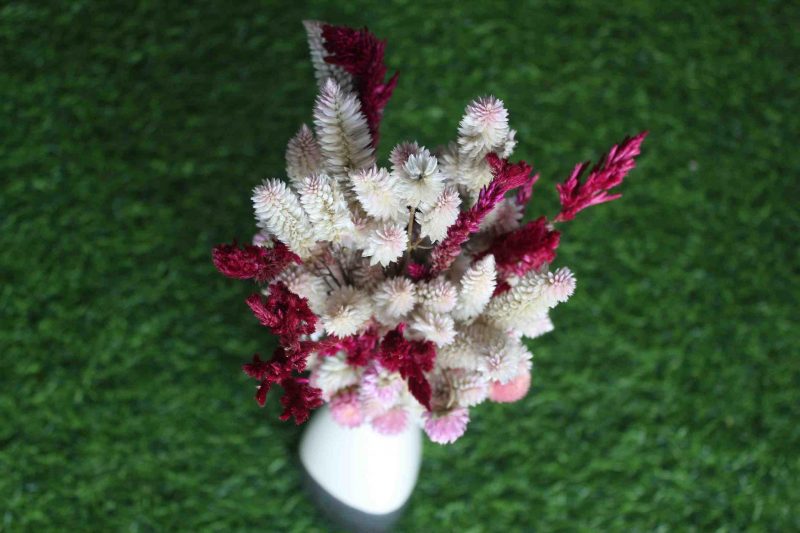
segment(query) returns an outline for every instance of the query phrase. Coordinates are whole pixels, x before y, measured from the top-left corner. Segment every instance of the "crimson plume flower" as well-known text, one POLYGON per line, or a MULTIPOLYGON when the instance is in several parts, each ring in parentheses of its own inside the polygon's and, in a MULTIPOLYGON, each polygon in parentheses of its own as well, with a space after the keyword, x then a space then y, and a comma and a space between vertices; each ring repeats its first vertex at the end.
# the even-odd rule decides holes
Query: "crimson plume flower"
POLYGON ((247 298, 246 302, 260 322, 271 329, 274 334, 278 335, 281 345, 297 349, 299 345, 299 336, 313 333, 316 327, 317 317, 309 308, 307 300, 290 291, 283 282, 276 282, 269 287, 269 294, 264 300, 258 292, 247 298))
POLYGON ((261 246, 245 245, 240 249, 235 241, 231 244, 219 244, 212 250, 212 259, 217 270, 227 277, 238 279, 254 279, 259 282, 263 282, 273 278, 282 272, 291 262, 300 263, 300 258, 292 252, 281 241, 275 241, 273 248, 266 248, 261 246))
POLYGON ((494 177, 490 183, 480 191, 476 204, 468 210, 460 212, 455 223, 449 227, 446 238, 434 248, 431 254, 431 275, 435 275, 446 270, 459 255, 463 243, 467 241, 470 235, 478 230, 482 221, 504 197, 506 193, 513 189, 526 184, 530 179, 531 166, 522 161, 512 165, 507 159, 502 159, 494 153, 489 153, 486 157, 494 177))
POLYGON ((298 425, 306 421, 310 415, 310 411, 319 407, 323 404, 322 393, 320 389, 310 386, 307 379, 292 376, 281 381, 280 385, 284 389, 284 393, 280 400, 284 408, 280 418, 283 422, 293 417, 298 425))
POLYGON ((399 73, 395 73, 388 81, 384 83, 387 70, 384 60, 386 41, 378 39, 365 28, 361 30, 324 24, 322 28, 323 44, 329 55, 324 58, 326 62, 339 66, 353 76, 354 82, 371 134, 373 147, 377 147, 379 136, 379 128, 384 108, 388 102, 397 83, 399 73))
POLYGON ((578 180, 591 163, 589 161, 576 165, 568 179, 563 183, 557 185, 562 209, 554 221, 558 222, 571 220, 580 211, 590 206, 618 199, 622 194, 609 194, 611 189, 621 184, 627 173, 635 167, 635 158, 640 152, 640 146, 649 132, 645 131, 633 137, 627 137, 618 145, 614 145, 607 154, 592 169, 585 182, 582 183, 578 180))
POLYGON ((560 241, 560 232, 553 229, 545 217, 541 217, 514 230, 496 238, 488 250, 482 255, 494 254, 497 269, 505 278, 512 274, 521 276, 533 269, 539 269, 544 263, 550 263, 555 259, 556 251, 560 241))
POLYGON ((430 411, 432 390, 430 384, 423 373, 432 371, 436 355, 435 345, 431 341, 411 340, 406 339, 403 333, 406 327, 405 323, 399 323, 397 327, 386 334, 381 342, 378 356, 381 363, 387 370, 399 372, 401 376, 407 381, 410 393, 424 406, 430 411))

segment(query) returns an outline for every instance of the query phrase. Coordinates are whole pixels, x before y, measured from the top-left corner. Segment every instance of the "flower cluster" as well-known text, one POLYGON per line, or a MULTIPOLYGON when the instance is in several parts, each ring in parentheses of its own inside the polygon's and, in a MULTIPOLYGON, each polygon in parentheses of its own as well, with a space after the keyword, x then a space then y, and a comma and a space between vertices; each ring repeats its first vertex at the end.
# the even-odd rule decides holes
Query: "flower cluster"
POLYGON ((304 422, 310 411, 327 401, 334 419, 347 428, 368 424, 381 434, 398 434, 410 424, 419 423, 434 443, 451 443, 465 433, 472 408, 485 401, 514 402, 525 396, 531 384, 532 356, 525 341, 553 330, 549 311, 569 298, 575 290, 575 277, 567 267, 552 268, 562 233, 554 227, 589 206, 618 198, 610 193, 633 167, 645 132, 614 146, 581 184, 580 177, 590 165, 582 162, 558 189, 562 209, 555 217, 521 221, 539 177, 528 163, 509 161, 517 142, 503 101, 489 95, 467 104, 454 142, 433 150, 409 141, 392 148, 387 167, 379 165, 375 153, 381 116, 397 81, 397 74, 385 81, 384 43, 365 30, 336 27, 317 22, 305 22, 319 89, 313 112, 313 128, 303 125, 286 147, 287 182, 271 178, 254 188, 252 199, 259 232, 250 246, 220 245, 213 250, 214 265, 227 277, 256 280, 262 290, 246 299, 254 315, 278 337, 279 346, 268 361, 257 355, 242 368, 258 383, 256 399, 262 406, 273 384, 284 388, 282 418, 304 422))

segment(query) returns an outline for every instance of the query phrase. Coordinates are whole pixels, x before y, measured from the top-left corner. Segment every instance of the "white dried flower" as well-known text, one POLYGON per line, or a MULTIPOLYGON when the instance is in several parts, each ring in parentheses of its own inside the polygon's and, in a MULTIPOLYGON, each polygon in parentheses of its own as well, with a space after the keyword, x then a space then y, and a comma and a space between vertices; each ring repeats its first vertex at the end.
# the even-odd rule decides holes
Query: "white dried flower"
POLYGON ((497 154, 502 158, 507 159, 512 155, 517 143, 516 138, 516 130, 512 129, 509 129, 507 136, 497 154))
POLYGON ((438 170, 438 161, 428 150, 423 148, 416 154, 411 154, 396 173, 399 183, 400 190, 407 205, 417 208, 424 209, 434 204, 444 188, 444 177, 438 170))
POLYGON ((373 166, 375 161, 370 132, 359 102, 355 95, 343 92, 334 80, 329 79, 324 85, 316 101, 314 112, 314 120, 317 137, 321 150, 325 169, 338 180, 344 181, 349 171, 373 166))
POLYGON ((489 254, 467 269, 461 280, 457 304, 453 310, 453 316, 458 320, 466 320, 478 316, 485 308, 491 298, 496 286, 496 267, 494 255, 489 254))
POLYGON ((448 314, 439 314, 428 311, 420 311, 411 316, 410 325, 411 334, 433 342, 437 345, 442 346, 452 343, 456 335, 453 320, 448 314))
POLYGON ((463 407, 469 407, 480 404, 488 397, 489 389, 489 383, 485 376, 479 372, 463 369, 454 369, 447 372, 448 379, 452 385, 454 395, 456 404, 463 407))
POLYGON ((504 343, 492 345, 484 356, 479 361, 478 370, 485 375, 488 379, 502 383, 506 383, 515 377, 519 371, 520 364, 530 360, 532 358, 530 353, 522 342, 512 338, 508 338, 504 343))
POLYGON ((531 339, 539 337, 554 330, 554 326, 548 314, 545 314, 538 318, 531 320, 522 327, 517 330, 520 335, 531 339))
POLYGON ((318 315, 324 312, 327 298, 328 288, 323 278, 315 275, 308 271, 304 265, 290 265, 276 278, 280 281, 283 281, 291 292, 307 299, 309 307, 314 313, 318 315))
POLYGON ((476 160, 482 158, 488 153, 505 144, 509 133, 508 120, 508 114, 502 101, 492 96, 479 98, 472 102, 466 107, 465 114, 459 125, 459 137, 458 141, 461 158, 476 160))
POLYGON ((385 317, 386 321, 395 322, 412 310, 416 302, 415 287, 412 281, 404 277, 395 277, 386 280, 378 285, 373 293, 372 297, 376 312, 382 317, 385 317))
POLYGON ((508 291, 492 299, 486 310, 486 317, 499 327, 523 330, 533 321, 542 318, 548 310, 561 302, 565 302, 574 291, 575 285, 575 280, 568 268, 562 268, 554 273, 532 271, 526 274, 508 291))
POLYGON ((350 177, 356 197, 366 213, 371 216, 378 219, 395 221, 408 216, 396 177, 383 168, 370 167, 351 172, 350 177))
POLYGON ((326 311, 321 318, 322 323, 328 334, 340 337, 345 337, 354 334, 369 321, 372 313, 370 301, 366 293, 349 285, 333 290, 328 299, 326 311))
POLYGON ((451 187, 447 187, 428 210, 417 217, 420 224, 420 232, 423 237, 427 237, 433 242, 442 240, 447 234, 448 229, 457 219, 459 212, 460 198, 456 190, 451 187))
POLYGON ((458 292, 455 286, 443 277, 440 277, 428 282, 422 282, 418 284, 417 291, 418 301, 423 308, 437 313, 448 313, 455 307, 458 296, 458 292))
POLYGON ((553 272, 546 272, 541 275, 544 279, 544 284, 542 288, 542 297, 546 300, 549 307, 553 307, 559 303, 566 302, 573 295, 576 285, 576 281, 572 272, 566 267, 562 267, 553 272))
POLYGON ((438 157, 439 169, 443 175, 446 183, 458 183, 459 167, 459 161, 458 144, 453 141, 440 149, 440 153, 438 157))
POLYGON ((401 224, 383 223, 369 233, 363 255, 371 258, 371 264, 380 264, 385 266, 402 256, 407 247, 408 241, 406 229, 401 224))
POLYGON ((316 387, 322 390, 324 397, 329 399, 332 395, 344 388, 354 385, 359 382, 360 378, 358 368, 347 364, 346 353, 340 352, 334 355, 322 357, 318 365, 311 371, 311 384, 316 387))
POLYGON ((288 246, 291 250, 304 259, 309 257, 315 242, 313 229, 307 216, 303 210, 297 197, 283 182, 275 179, 268 179, 254 189, 252 199, 259 227, 267 230, 288 246))
POLYGON ((324 46, 324 40, 322 36, 322 22, 307 20, 302 22, 306 30, 311 59, 314 69, 317 82, 320 87, 324 86, 325 82, 331 77, 339 84, 343 91, 348 92, 352 91, 352 77, 343 68, 326 62, 325 58, 328 54, 324 46))
POLYGON ((346 201, 336 181, 324 174, 307 176, 299 187, 300 201, 303 207, 308 214, 317 240, 329 241, 335 243, 341 241, 343 235, 351 233, 354 228, 346 201))
POLYGON ((286 172, 291 182, 297 190, 302 183, 303 179, 321 170, 321 155, 320 148, 310 129, 304 124, 293 138, 289 141, 286 151, 286 172))

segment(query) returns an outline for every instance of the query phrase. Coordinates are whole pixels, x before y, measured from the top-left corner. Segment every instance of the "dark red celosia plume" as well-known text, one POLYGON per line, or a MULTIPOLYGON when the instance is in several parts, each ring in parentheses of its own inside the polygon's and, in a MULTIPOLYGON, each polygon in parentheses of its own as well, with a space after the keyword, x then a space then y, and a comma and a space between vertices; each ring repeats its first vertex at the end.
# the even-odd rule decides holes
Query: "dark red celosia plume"
POLYGON ((433 368, 436 355, 435 345, 430 341, 408 340, 404 335, 405 323, 400 323, 396 328, 388 332, 383 338, 380 345, 378 356, 382 365, 388 370, 398 372, 407 381, 410 392, 419 402, 429 410, 431 409, 431 387, 425 376, 425 372, 430 372, 433 368))
POLYGON ((313 387, 308 383, 308 379, 294 376, 281 381, 281 386, 285 391, 280 401, 284 408, 280 417, 284 422, 293 416, 296 424, 301 424, 307 420, 310 414, 310 411, 319 407, 323 404, 322 393, 320 389, 313 387))
POLYGON ((320 355, 325 356, 333 355, 341 351, 347 353, 347 363, 352 366, 366 366, 373 357, 375 349, 379 340, 379 336, 375 327, 370 327, 364 333, 343 338, 331 336, 319 342, 316 350, 320 355))
POLYGON ((301 259, 282 243, 276 240, 272 248, 266 248, 261 246, 245 245, 239 249, 235 240, 232 244, 221 244, 215 247, 212 252, 212 259, 216 268, 225 276, 238 279, 254 279, 259 282, 263 282, 273 278, 279 274, 292 262, 300 263, 301 259))
POLYGON ((269 295, 264 299, 260 294, 256 293, 247 298, 246 302, 256 316, 263 325, 271 328, 273 333, 277 335, 282 346, 296 350, 299 345, 299 336, 310 334, 315 331, 317 318, 308 306, 307 300, 290 291, 283 282, 276 282, 269 287, 269 295))
POLYGON ((552 262, 555 258, 560 239, 560 233, 552 228, 545 217, 541 217, 510 232, 496 238, 489 248, 482 256, 488 254, 494 255, 498 272, 505 278, 512 274, 520 276, 531 270, 540 268, 543 264, 552 262))
POLYGON ((272 332, 278 336, 280 344, 269 361, 263 361, 258 354, 254 355, 252 362, 243 365, 243 371, 252 378, 260 381, 255 397, 260 406, 265 405, 267 393, 274 384, 279 384, 285 391, 280 400, 285 409, 280 419, 285 420, 294 416, 296 423, 300 424, 308 418, 310 410, 319 407, 322 403, 320 390, 310 386, 305 378, 299 378, 293 373, 306 371, 308 355, 317 348, 318 342, 301 340, 301 336, 313 333, 316 326, 317 318, 308 306, 307 300, 290 291, 283 282, 275 282, 269 288, 269 294, 264 300, 260 294, 253 294, 247 300, 247 304, 262 324, 271 328, 272 332))
POLYGON ((378 39, 365 28, 361 30, 324 24, 322 28, 323 45, 329 54, 324 61, 341 67, 352 76, 371 134, 374 148, 378 145, 380 123, 384 109, 397 83, 398 73, 394 74, 388 81, 384 83, 387 70, 384 60, 385 42, 378 39))
POLYGON ((460 253, 462 244, 467 241, 471 234, 477 232, 482 221, 505 196, 510 190, 526 184, 530 178, 531 167, 523 161, 512 165, 507 159, 502 159, 492 152, 485 156, 493 175, 492 181, 480 191, 476 204, 469 209, 460 213, 455 223, 449 227, 446 237, 431 252, 431 267, 430 274, 435 275, 447 269, 460 253))
POLYGON ((619 194, 609 194, 611 189, 621 184, 627 173, 635 167, 635 158, 640 152, 640 146, 649 132, 645 131, 631 138, 627 137, 618 145, 614 145, 608 153, 592 169, 585 181, 581 184, 580 177, 590 165, 588 161, 575 166, 569 178, 563 183, 557 185, 561 204, 561 211, 554 220, 558 222, 571 220, 580 211, 590 206, 614 200, 622 196, 619 194))

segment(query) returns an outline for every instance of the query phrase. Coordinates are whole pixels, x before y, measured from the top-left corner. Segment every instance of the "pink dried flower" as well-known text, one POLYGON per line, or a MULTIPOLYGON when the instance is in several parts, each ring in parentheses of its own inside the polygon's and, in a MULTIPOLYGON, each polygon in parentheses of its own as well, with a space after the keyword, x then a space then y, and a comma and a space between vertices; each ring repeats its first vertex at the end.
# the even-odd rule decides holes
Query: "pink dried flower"
POLYGON ((468 409, 459 407, 442 413, 427 411, 423 414, 425 431, 431 440, 437 443, 442 444, 452 443, 463 435, 469 421, 469 413, 468 409))
POLYGON ((383 408, 388 408, 396 403, 403 388, 404 384, 399 375, 384 368, 378 362, 374 362, 364 373, 362 377, 360 389, 360 399, 366 403, 377 404, 383 408))
POLYGON ((331 414, 335 421, 344 427, 353 428, 362 424, 364 418, 357 392, 353 389, 347 389, 338 393, 331 398, 330 403, 331 414))
POLYGON ((622 194, 609 194, 610 190, 622 183, 624 178, 635 166, 635 158, 640 152, 640 146, 649 132, 645 131, 631 138, 627 137, 618 145, 614 145, 607 154, 592 169, 585 182, 580 183, 580 177, 590 164, 588 161, 575 166, 569 178, 562 184, 557 185, 562 208, 555 220, 556 222, 572 220, 576 214, 587 207, 617 199, 622 194))
POLYGON ((401 407, 396 407, 383 414, 375 417, 371 422, 372 427, 379 433, 386 435, 395 435, 401 433, 406 427, 408 423, 408 413, 401 407))
POLYGON ((492 382, 489 393, 489 399, 495 402, 502 403, 506 403, 515 402, 523 398, 527 393, 531 384, 531 372, 529 366, 523 363, 519 368, 519 372, 517 376, 508 382, 504 384, 498 381, 492 382))

